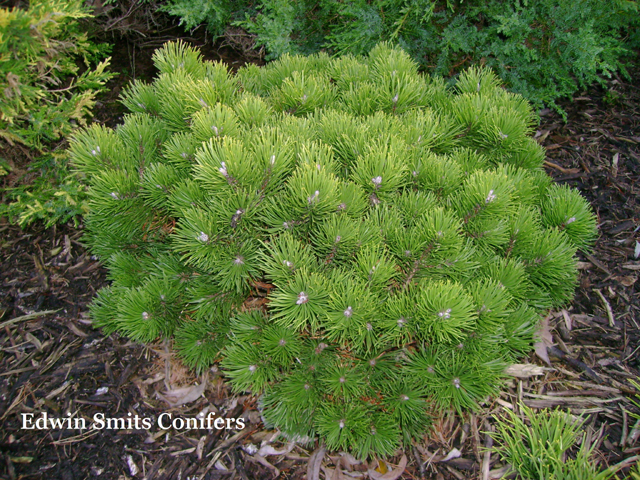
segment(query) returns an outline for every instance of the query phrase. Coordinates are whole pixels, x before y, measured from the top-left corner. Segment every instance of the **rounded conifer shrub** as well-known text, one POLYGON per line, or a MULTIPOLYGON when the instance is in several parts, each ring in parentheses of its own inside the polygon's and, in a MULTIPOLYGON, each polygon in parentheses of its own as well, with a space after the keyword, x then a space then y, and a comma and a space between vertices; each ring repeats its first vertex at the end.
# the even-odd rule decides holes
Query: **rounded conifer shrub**
POLYGON ((250 65, 232 75, 223 64, 203 61, 198 52, 180 43, 169 43, 154 55, 159 75, 153 83, 133 82, 121 98, 131 112, 116 130, 95 125, 76 135, 71 146, 72 158, 90 186, 90 212, 86 219, 86 241, 108 267, 112 285, 100 291, 91 308, 95 325, 145 343, 169 337, 186 364, 202 372, 218 361, 234 390, 255 394, 265 422, 299 443, 322 438, 330 450, 346 449, 360 457, 388 455, 425 433, 434 410, 471 408, 500 390, 506 366, 530 351, 540 314, 572 299, 576 278, 576 249, 586 247, 596 238, 595 215, 577 191, 555 185, 541 168, 546 152, 529 136, 538 120, 527 101, 502 89, 493 72, 471 68, 449 89, 442 80, 418 74, 416 65, 404 51, 380 44, 365 57, 287 56, 262 68, 250 65))

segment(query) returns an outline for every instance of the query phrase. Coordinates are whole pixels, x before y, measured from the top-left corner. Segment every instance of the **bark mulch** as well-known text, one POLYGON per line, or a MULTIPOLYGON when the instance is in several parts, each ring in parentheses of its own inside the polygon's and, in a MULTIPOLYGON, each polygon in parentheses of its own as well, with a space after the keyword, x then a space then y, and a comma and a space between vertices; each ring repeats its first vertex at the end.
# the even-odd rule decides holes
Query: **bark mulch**
MULTIPOLYGON (((168 344, 139 345, 117 335, 105 336, 91 327, 87 308, 96 291, 108 283, 105 270, 81 244, 82 230, 68 225, 45 230, 37 226, 21 229, 0 219, 0 477, 12 479, 44 478, 55 479, 203 479, 304 478, 309 464, 332 469, 339 464, 353 475, 367 470, 365 465, 352 465, 347 457, 325 455, 296 445, 292 450, 272 439, 274 432, 263 429, 255 398, 230 396, 216 368, 199 378, 179 363, 168 344), (247 426, 240 430, 161 430, 154 422, 163 412, 184 418, 214 412, 217 417, 244 418, 247 426), (122 420, 121 428, 94 430, 55 429, 30 431, 21 428, 31 413, 36 420, 45 411, 53 418, 85 418, 89 424, 96 413, 122 420), (151 430, 136 428, 135 417, 154 419, 151 430)), ((548 350, 551 366, 531 354, 500 398, 492 399, 478 412, 461 418, 447 413, 437 420, 423 443, 406 452, 407 468, 401 479, 499 478, 504 471, 495 452, 487 453, 482 446, 490 444, 487 433, 505 408, 520 411, 520 402, 537 409, 559 407, 584 416, 588 442, 595 445, 596 457, 603 468, 640 454, 640 424, 627 413, 634 411, 630 401, 637 393, 631 382, 640 378, 640 242, 640 68, 634 68, 631 80, 618 77, 602 86, 594 86, 571 100, 560 103, 568 115, 566 124, 558 114, 544 110, 536 136, 547 149, 547 170, 557 181, 579 188, 598 214, 600 236, 592 252, 580 254, 580 282, 574 303, 565 310, 550 313, 547 322, 553 343, 548 350)), ((138 72, 154 75, 149 59, 153 44, 141 48, 124 43, 113 61, 123 72, 135 53, 138 72)), ((133 74, 125 72, 115 81, 97 112, 97 120, 115 125, 121 112, 114 105, 117 95, 133 74)), ((403 459, 390 463, 378 467, 391 469, 403 459)))

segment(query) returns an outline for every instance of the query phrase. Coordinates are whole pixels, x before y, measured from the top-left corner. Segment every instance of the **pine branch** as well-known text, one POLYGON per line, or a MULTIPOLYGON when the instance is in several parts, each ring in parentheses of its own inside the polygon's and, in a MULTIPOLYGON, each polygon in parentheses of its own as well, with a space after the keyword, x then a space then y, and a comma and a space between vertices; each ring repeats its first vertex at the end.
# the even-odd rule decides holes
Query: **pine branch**
POLYGON ((403 284, 403 290, 406 290, 417 273, 423 261, 428 257, 435 246, 435 242, 431 242, 427 247, 422 253, 419 258, 415 260, 413 266, 411 270, 408 274, 403 284))

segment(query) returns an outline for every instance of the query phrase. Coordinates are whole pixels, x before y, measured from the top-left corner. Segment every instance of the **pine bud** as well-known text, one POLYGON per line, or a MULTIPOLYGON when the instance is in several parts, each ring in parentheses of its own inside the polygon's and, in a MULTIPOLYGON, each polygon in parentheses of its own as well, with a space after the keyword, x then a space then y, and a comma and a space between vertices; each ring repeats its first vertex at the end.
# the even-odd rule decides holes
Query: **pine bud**
POLYGON ((381 185, 382 179, 381 175, 376 177, 372 178, 372 183, 374 184, 375 188, 377 188, 381 185))
POLYGON ((497 198, 495 194, 494 195, 494 190, 490 190, 489 194, 488 195, 485 200, 485 203, 488 204, 492 202, 497 198))
POLYGON ((452 382, 455 387, 455 388, 459 389, 461 387, 460 383, 460 379, 456 377, 457 378, 454 378, 452 382))
POLYGON ((233 263, 236 265, 244 265, 244 259, 242 256, 238 255, 234 260, 233 263))
POLYGON ((146 321, 147 320, 150 318, 150 314, 149 313, 145 311, 146 312, 142 312, 142 319, 146 321))
POLYGON ((478 313, 491 312, 491 308, 490 310, 484 303, 478 312, 478 313))
POLYGON ((319 199, 319 193, 321 193, 317 190, 316 190, 313 196, 308 197, 308 203, 311 204, 318 201, 319 199))
POLYGON ((350 318, 352 316, 353 312, 352 308, 353 307, 349 306, 348 307, 343 313, 345 317, 350 318))
POLYGON ((199 240, 203 243, 205 243, 209 241, 209 237, 206 233, 202 232, 200 232, 199 236, 196 238, 199 240))
POLYGON ((449 309, 442 311, 438 313, 438 317, 446 319, 448 319, 451 317, 451 313, 452 311, 449 307, 449 309))
POLYGON ((307 303, 309 299, 308 298, 307 294, 304 292, 300 292, 297 298, 299 299, 296 302, 297 305, 301 305, 307 303))

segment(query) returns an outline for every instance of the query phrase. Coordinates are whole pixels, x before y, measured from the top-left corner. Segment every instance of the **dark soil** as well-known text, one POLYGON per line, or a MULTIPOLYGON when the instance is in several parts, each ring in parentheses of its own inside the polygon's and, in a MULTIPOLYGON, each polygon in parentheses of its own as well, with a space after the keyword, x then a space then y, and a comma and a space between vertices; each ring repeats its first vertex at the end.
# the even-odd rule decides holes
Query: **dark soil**
MULTIPOLYGON (((106 336, 90 327, 87 308, 96 291, 107 284, 106 272, 82 245, 82 231, 69 225, 44 230, 36 225, 23 230, 0 219, 0 472, 1 478, 96 479, 141 478, 153 479, 196 478, 304 478, 310 451, 297 447, 285 455, 256 454, 252 446, 258 447, 272 435, 263 429, 252 397, 230 397, 217 371, 208 372, 206 389, 192 390, 202 383, 170 354, 170 344, 142 346, 115 335, 106 336), (71 415, 91 420, 96 412, 112 418, 153 417, 155 425, 149 430, 130 428, 103 430, 21 430, 26 413, 38 418, 44 410, 52 417, 71 415), (163 412, 189 417, 211 410, 224 417, 244 417, 248 426, 243 430, 158 430, 154 420, 163 412), (173 407, 162 398, 172 389, 177 396, 197 393, 183 405, 173 407), (193 388, 189 391, 175 392, 180 386, 193 388)), ((556 180, 579 188, 598 213, 600 236, 591 254, 580 254, 580 285, 570 309, 549 315, 556 346, 550 349, 554 369, 539 375, 514 381, 511 388, 476 414, 460 419, 448 414, 437 422, 423 444, 406 453, 410 460, 402 478, 479 478, 486 429, 500 410, 521 401, 535 408, 560 406, 585 415, 601 466, 615 464, 640 452, 635 421, 624 412, 635 392, 629 380, 637 379, 640 362, 640 259, 640 204, 640 68, 635 67, 631 79, 617 78, 602 86, 594 86, 572 100, 560 103, 569 116, 566 124, 558 114, 545 111, 536 137, 548 150, 548 171, 556 180), (444 463, 443 458, 455 447, 463 456, 444 463)), ((121 91, 132 79, 150 80, 155 73, 150 57, 162 39, 122 40, 114 46, 112 68, 118 73, 95 109, 95 120, 111 127, 121 123, 124 110, 116 101, 121 91)), ((239 66, 238 55, 228 47, 211 46, 202 31, 185 40, 202 47, 203 56, 239 66)), ((491 456, 491 469, 499 466, 496 454, 491 456)), ((169 30, 162 35, 177 37, 180 31, 169 30)), ((325 457, 327 466, 339 459, 325 457)), ((532 355, 529 362, 545 365, 532 355)))

